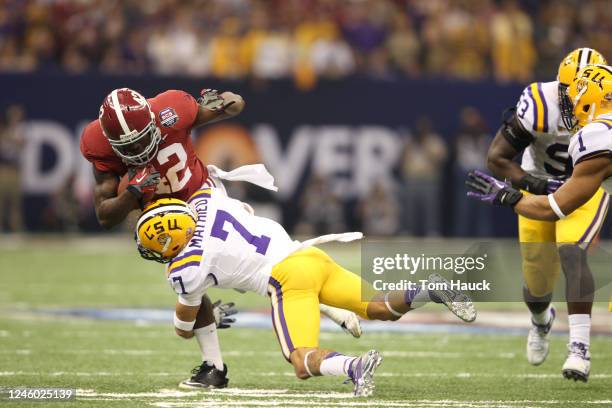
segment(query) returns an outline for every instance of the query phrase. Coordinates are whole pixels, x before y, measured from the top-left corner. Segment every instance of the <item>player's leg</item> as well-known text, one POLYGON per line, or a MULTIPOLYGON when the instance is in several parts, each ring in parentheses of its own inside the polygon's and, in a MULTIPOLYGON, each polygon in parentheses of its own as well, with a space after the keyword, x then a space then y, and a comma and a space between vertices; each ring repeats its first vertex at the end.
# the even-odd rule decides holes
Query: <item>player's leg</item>
POLYGON ((533 220, 520 216, 518 220, 519 228, 519 237, 522 260, 523 285, 523 299, 531 314, 531 328, 528 335, 526 350, 528 362, 533 365, 538 365, 544 362, 549 352, 549 334, 557 312, 551 303, 553 291, 560 272, 559 258, 556 243, 555 223, 533 220))
POLYGON ((213 306, 209 298, 206 294, 202 299, 201 305, 196 318, 196 322, 194 326, 194 335, 198 343, 202 358, 202 363, 192 370, 192 376, 179 384, 180 388, 196 389, 209 388, 222 388, 226 387, 228 383, 227 372, 227 367, 223 362, 217 331, 216 323, 213 312, 213 306))
POLYGON ((562 371, 564 376, 569 379, 587 381, 590 370, 590 342, 591 312, 594 295, 594 279, 587 262, 587 249, 591 242, 595 240, 605 219, 609 204, 609 195, 600 188, 597 193, 584 205, 575 211, 566 218, 557 222, 557 237, 562 268, 566 279, 566 296, 568 308, 569 334, 569 353, 562 371))
POLYGON ((375 350, 360 356, 346 356, 332 350, 319 348, 318 340, 320 325, 319 302, 319 292, 328 275, 327 258, 321 256, 322 251, 315 248, 310 248, 294 254, 275 266, 272 272, 268 289, 272 307, 272 316, 273 326, 284 356, 293 366, 297 377, 303 379, 319 375, 347 376, 355 383, 355 395, 366 396, 373 392, 373 373, 382 360, 375 350))
POLYGON ((374 289, 371 284, 363 280, 357 275, 343 268, 324 252, 316 249, 328 272, 327 277, 321 289, 320 298, 321 302, 332 306, 350 310, 365 319, 376 320, 398 320, 403 314, 422 306, 429 302, 444 304, 448 309, 463 320, 472 321, 476 318, 476 313, 472 303, 466 295, 450 289, 450 284, 444 278, 437 274, 431 274, 429 283, 445 283, 434 290, 422 290, 420 285, 410 290, 382 293, 374 289), (447 289, 439 288, 445 286, 447 289))

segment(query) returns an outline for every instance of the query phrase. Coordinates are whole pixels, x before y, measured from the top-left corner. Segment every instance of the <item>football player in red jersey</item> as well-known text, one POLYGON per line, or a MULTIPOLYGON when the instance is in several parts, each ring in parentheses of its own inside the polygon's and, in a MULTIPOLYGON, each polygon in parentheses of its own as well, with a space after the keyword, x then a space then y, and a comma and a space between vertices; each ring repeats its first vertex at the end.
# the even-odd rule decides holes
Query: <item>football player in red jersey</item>
MULTIPOLYGON (((149 99, 128 88, 120 88, 112 91, 104 100, 100 108, 99 118, 88 124, 82 134, 80 148, 85 158, 92 163, 95 178, 94 205, 99 223, 106 229, 121 223, 132 210, 142 208, 154 197, 165 196, 186 200, 208 180, 208 170, 196 156, 190 135, 191 129, 199 126, 235 116, 243 110, 245 103, 241 96, 230 92, 219 93, 215 90, 205 89, 197 101, 188 93, 178 90, 169 90, 149 99), (120 178, 127 173, 129 181, 126 190, 119 192, 120 178)), ((226 327, 233 319, 226 317, 235 312, 230 304, 214 308, 209 298, 204 296, 194 332, 200 346, 203 363, 193 371, 193 376, 180 385, 193 388, 224 387, 228 384, 227 368, 223 363, 216 331, 216 320, 223 324, 219 327, 226 327)))

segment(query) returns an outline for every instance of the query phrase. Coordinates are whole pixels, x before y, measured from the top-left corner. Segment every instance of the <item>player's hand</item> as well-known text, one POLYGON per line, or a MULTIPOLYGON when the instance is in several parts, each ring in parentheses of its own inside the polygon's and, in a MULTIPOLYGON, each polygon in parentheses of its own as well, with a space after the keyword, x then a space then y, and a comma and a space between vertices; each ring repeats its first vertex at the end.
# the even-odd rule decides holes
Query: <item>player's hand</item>
POLYGON ((514 206, 522 197, 522 193, 518 190, 512 187, 507 182, 499 180, 478 170, 476 170, 469 173, 466 185, 470 190, 466 195, 494 205, 503 205, 514 206))
POLYGON ((203 89, 200 94, 200 98, 198 99, 198 103, 205 108, 214 112, 222 112, 232 116, 239 114, 242 110, 244 106, 243 98, 239 95, 229 92, 224 92, 220 94, 216 89, 203 89))
POLYGON ((555 192, 565 181, 561 179, 551 178, 543 178, 535 176, 528 174, 520 180, 517 186, 522 189, 536 195, 547 195, 555 192))
POLYGON ((152 199, 160 181, 160 173, 150 164, 146 166, 137 168, 132 166, 128 170, 128 182, 127 191, 134 195, 142 209, 152 199))
POLYGON ((238 313, 234 303, 232 302, 221 304, 222 300, 217 300, 213 305, 213 315, 215 319, 216 325, 218 329, 224 329, 228 328, 235 322, 235 318, 229 317, 238 313))

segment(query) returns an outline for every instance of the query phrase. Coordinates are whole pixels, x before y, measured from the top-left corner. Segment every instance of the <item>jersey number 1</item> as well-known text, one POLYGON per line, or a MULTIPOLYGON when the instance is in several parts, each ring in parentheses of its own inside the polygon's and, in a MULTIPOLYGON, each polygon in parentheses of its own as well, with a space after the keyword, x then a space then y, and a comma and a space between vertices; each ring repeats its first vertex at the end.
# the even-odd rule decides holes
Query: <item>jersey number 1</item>
POLYGON ((270 237, 264 235, 258 236, 252 234, 236 219, 229 213, 222 210, 218 210, 211 230, 211 236, 225 241, 227 239, 229 232, 223 229, 226 222, 230 223, 234 228, 249 244, 254 246, 257 253, 265 255, 270 242, 270 237))

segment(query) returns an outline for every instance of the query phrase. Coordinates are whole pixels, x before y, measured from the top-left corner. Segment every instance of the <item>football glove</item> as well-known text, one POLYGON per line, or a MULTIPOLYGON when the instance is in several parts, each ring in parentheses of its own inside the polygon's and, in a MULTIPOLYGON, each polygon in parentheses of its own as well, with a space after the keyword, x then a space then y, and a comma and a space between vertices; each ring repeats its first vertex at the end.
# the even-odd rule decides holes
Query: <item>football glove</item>
POLYGON ((128 183, 127 190, 136 197, 141 207, 141 210, 153 197, 160 181, 160 173, 150 164, 146 166, 138 168, 134 167, 130 167, 128 170, 128 183))
POLYGON ((219 94, 218 90, 212 89, 203 89, 200 93, 201 96, 198 100, 199 105, 208 109, 212 111, 222 111, 235 102, 232 101, 226 105, 223 97, 219 94))
POLYGON ((564 180, 552 178, 542 178, 531 175, 528 174, 519 181, 518 187, 533 194, 540 195, 547 195, 555 192, 564 182, 564 180))
POLYGON ((228 328, 235 322, 235 318, 229 317, 238 313, 234 303, 232 302, 221 304, 222 300, 217 300, 213 305, 213 315, 215 319, 216 325, 218 329, 224 329, 228 328))
POLYGON ((507 182, 499 180, 478 170, 476 170, 469 173, 466 185, 470 190, 467 195, 484 202, 496 205, 505 205, 513 207, 523 196, 520 191, 512 187, 507 182))

